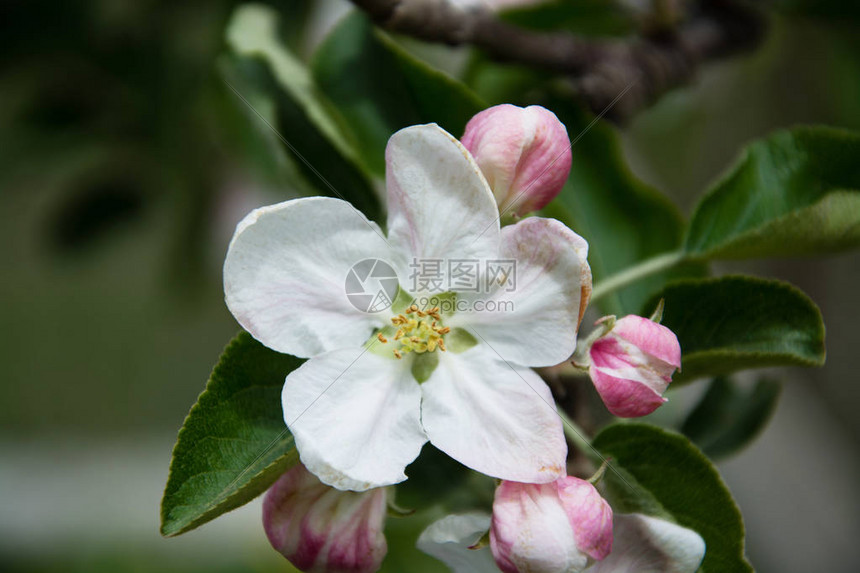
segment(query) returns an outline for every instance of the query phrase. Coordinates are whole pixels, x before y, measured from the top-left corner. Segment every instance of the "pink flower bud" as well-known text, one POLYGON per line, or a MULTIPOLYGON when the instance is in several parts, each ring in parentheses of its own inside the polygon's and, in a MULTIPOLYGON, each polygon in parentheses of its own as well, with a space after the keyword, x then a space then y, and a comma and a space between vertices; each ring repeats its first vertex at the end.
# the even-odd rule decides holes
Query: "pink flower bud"
POLYGON ((565 477, 546 484, 531 484, 503 481, 496 491, 490 533, 490 546, 497 565, 505 573, 569 573, 582 571, 596 560, 602 560, 610 553, 612 545, 612 509, 589 482, 573 477, 565 477))
POLYGON ((461 142, 472 154, 494 193, 501 212, 520 215, 540 209, 550 202, 560 191, 567 179, 571 168, 571 150, 566 128, 551 111, 539 106, 521 108, 507 103, 489 108, 477 114, 468 122, 461 142))
POLYGON ((387 551, 387 544, 382 532, 387 509, 387 490, 382 488, 361 492, 341 491, 323 484, 300 463, 279 478, 266 494, 263 506, 263 521, 266 534, 273 547, 284 555, 294 566, 303 571, 326 573, 370 573, 378 570, 387 551))
POLYGON ((646 318, 630 315, 617 321, 611 331, 594 342, 590 350, 590 376, 605 405, 612 414, 621 417, 637 417, 649 414, 666 401, 662 396, 671 381, 671 376, 681 363, 681 349, 676 336, 671 330, 646 318))

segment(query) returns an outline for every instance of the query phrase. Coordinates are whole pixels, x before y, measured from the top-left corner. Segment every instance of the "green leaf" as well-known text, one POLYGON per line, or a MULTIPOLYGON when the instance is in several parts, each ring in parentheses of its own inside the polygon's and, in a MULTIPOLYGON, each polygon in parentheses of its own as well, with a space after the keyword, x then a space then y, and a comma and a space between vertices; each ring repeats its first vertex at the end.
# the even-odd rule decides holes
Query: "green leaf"
POLYGON ((836 252, 860 245, 860 151, 860 135, 846 131, 822 127, 803 127, 776 133, 747 147, 738 164, 707 193, 693 214, 685 248, 693 258, 734 259, 757 257, 808 255, 836 252))
POLYGON ((712 459, 723 457, 744 448, 760 433, 775 410, 781 388, 780 383, 762 378, 750 390, 728 378, 720 377, 711 382, 708 391, 683 423, 681 431, 708 455, 712 459))
POLYGON ((729 573, 754 571, 744 556, 744 527, 740 512, 716 469, 706 457, 684 436, 653 426, 637 423, 625 423, 610 426, 601 431, 593 441, 594 447, 609 459, 612 467, 605 474, 607 494, 615 510, 621 512, 638 512, 670 519, 683 526, 697 531, 706 542, 707 551, 700 571, 708 573, 729 573))
MULTIPOLYGON (((212 102, 218 109, 218 129, 223 132, 222 139, 230 148, 230 152, 265 185, 282 193, 285 199, 297 196, 313 196, 325 191, 319 189, 320 184, 315 175, 309 174, 312 179, 308 179, 303 171, 301 162, 284 144, 269 126, 277 124, 277 115, 274 100, 260 87, 264 82, 259 78, 255 81, 250 81, 248 76, 254 73, 254 63, 232 57, 222 57, 218 62, 218 70, 226 83, 213 97, 212 102), (233 86, 246 100, 241 100, 228 86, 233 86), (257 112, 265 118, 266 122, 262 121, 257 112)), ((262 76, 262 70, 258 70, 258 75, 262 76)))
POLYGON ((662 323, 677 334, 682 351, 682 370, 674 376, 675 382, 703 376, 714 376, 748 368, 797 365, 802 366, 821 366, 825 361, 824 325, 819 309, 803 292, 784 282, 741 276, 730 276, 721 278, 680 281, 669 285, 641 310, 652 309, 660 297, 666 299, 662 323))
POLYGON ((468 120, 487 106, 465 86, 405 52, 383 34, 376 31, 364 13, 354 12, 346 17, 328 36, 314 56, 311 68, 314 78, 325 94, 338 108, 356 136, 359 152, 366 165, 377 174, 384 174, 384 151, 389 137, 399 129, 412 125, 435 122, 456 137, 461 135, 468 120))
MULTIPOLYGON (((236 9, 225 34, 233 56, 225 58, 245 80, 270 95, 275 108, 274 123, 269 122, 290 152, 295 155, 308 180, 317 186, 320 193, 348 200, 369 217, 376 220, 380 217, 381 207, 375 191, 373 178, 365 168, 358 151, 360 143, 334 105, 327 100, 303 64, 283 46, 277 35, 278 21, 276 11, 260 5, 245 5, 236 9)), ((247 100, 236 85, 232 87, 238 91, 237 98, 247 100)))
POLYGON ((302 364, 303 360, 269 350, 243 331, 228 345, 211 375, 206 388, 192 408, 181 429, 174 450, 161 509, 161 533, 166 536, 178 535, 195 528, 251 500, 264 491, 283 473, 299 461, 293 438, 284 424, 280 396, 286 375, 302 364))
POLYGON ((609 35, 626 35, 635 32, 635 22, 630 11, 626 9, 617 2, 609 0, 554 0, 527 6, 509 8, 500 12, 500 19, 525 28, 540 30, 563 30, 580 35, 604 36, 609 35))
MULTIPOLYGON (((545 211, 546 215, 559 219, 589 241, 589 260, 596 283, 645 259, 678 249, 682 241, 684 222, 677 208, 660 193, 634 177, 623 158, 614 129, 599 121, 591 124, 591 117, 576 106, 556 98, 548 106, 566 126, 572 142, 573 163, 570 178, 559 196, 545 211)), ((603 297, 598 303, 603 312, 621 315, 638 312, 644 303, 670 280, 690 276, 703 276, 706 272, 705 265, 686 263, 651 276, 603 297)))
POLYGON ((502 63, 492 59, 480 52, 475 51, 470 54, 469 60, 462 74, 462 79, 476 94, 490 105, 495 105, 507 103, 522 106, 526 106, 541 100, 546 87, 555 77, 549 72, 535 68, 506 62, 502 63))

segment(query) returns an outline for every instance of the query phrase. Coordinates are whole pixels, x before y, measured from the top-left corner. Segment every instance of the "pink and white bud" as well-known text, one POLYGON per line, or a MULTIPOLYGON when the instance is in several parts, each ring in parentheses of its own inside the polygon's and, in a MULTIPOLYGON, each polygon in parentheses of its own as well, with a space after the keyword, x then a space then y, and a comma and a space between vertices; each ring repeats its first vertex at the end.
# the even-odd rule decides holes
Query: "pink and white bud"
POLYGON ((612 509, 588 481, 568 476, 546 484, 528 484, 504 481, 498 486, 495 495, 490 533, 491 551, 498 567, 505 573, 576 573, 606 557, 612 549, 612 509))
POLYGON ((384 521, 387 513, 387 489, 379 488, 363 492, 341 491, 323 484, 300 463, 283 475, 267 492, 263 506, 263 521, 266 534, 273 547, 281 553, 297 568, 305 572, 328 573, 370 573, 378 570, 387 551, 387 545, 383 532, 384 521))
POLYGON ((671 381, 671 375, 681 366, 681 350, 677 337, 669 328, 642 317, 630 315, 617 321, 609 333, 597 339, 590 348, 590 376, 605 405, 612 414, 621 417, 640 417, 651 413, 666 401, 662 396, 671 381))
POLYGON ((522 215, 542 208, 560 192, 570 173, 572 157, 566 128, 551 111, 539 106, 519 107, 507 103, 489 108, 477 114, 468 122, 461 142, 470 151, 492 189, 501 212, 522 215))

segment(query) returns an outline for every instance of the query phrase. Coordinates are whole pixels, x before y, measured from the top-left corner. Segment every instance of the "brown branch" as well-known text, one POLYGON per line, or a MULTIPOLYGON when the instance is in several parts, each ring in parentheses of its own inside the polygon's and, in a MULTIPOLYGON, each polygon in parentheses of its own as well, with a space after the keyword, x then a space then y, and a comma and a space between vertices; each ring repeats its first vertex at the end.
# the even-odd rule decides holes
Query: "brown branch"
POLYGON ((448 0, 352 0, 355 4, 367 12, 378 25, 390 31, 432 42, 453 45, 472 45, 496 60, 511 62, 561 73, 571 77, 578 93, 595 112, 603 111, 623 90, 628 92, 612 107, 607 116, 621 122, 671 89, 690 81, 701 63, 750 49, 759 44, 764 32, 764 19, 759 11, 733 0, 702 0, 692 7, 692 13, 676 30, 649 37, 619 40, 588 40, 563 32, 534 32, 499 20, 491 10, 481 5, 462 7, 448 0))

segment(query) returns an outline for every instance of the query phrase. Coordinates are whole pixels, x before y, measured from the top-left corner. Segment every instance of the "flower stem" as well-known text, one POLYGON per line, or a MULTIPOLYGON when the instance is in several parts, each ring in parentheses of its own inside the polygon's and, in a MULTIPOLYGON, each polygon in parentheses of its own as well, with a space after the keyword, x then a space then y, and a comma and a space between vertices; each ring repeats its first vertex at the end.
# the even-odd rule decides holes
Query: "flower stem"
POLYGON ((683 251, 674 251, 650 258, 611 276, 597 283, 593 288, 591 300, 594 302, 615 291, 631 284, 641 279, 673 267, 683 261, 686 255, 683 251))
POLYGON ((592 448, 587 434, 584 429, 577 425, 563 409, 557 405, 557 411, 559 416, 562 420, 564 433, 568 439, 572 442, 585 454, 590 455, 592 448))

